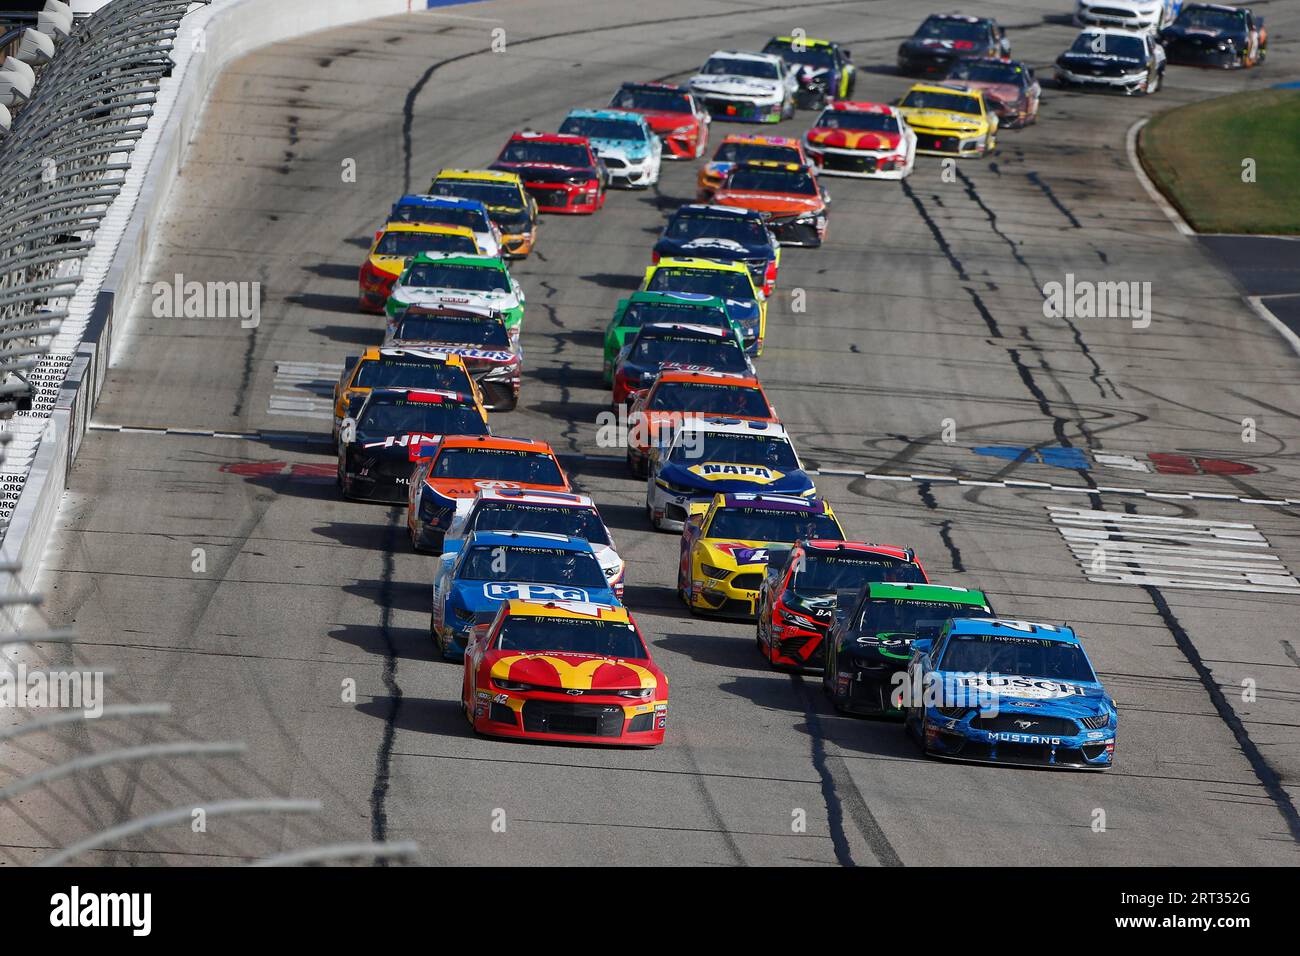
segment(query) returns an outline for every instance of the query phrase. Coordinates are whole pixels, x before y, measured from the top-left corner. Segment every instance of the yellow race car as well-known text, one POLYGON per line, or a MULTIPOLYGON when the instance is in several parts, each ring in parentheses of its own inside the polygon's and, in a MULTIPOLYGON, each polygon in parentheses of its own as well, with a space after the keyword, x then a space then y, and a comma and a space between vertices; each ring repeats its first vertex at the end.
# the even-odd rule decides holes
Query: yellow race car
POLYGON ((524 258, 531 252, 535 243, 538 224, 538 211, 536 201, 525 189, 522 181, 516 173, 503 171, 482 169, 443 169, 433 178, 428 194, 479 200, 487 207, 490 218, 502 234, 501 250, 505 258, 524 258))
POLYGON ((481 252, 473 232, 468 227, 408 222, 389 222, 378 231, 359 274, 359 308, 366 312, 382 314, 394 284, 410 259, 419 253, 445 253, 477 255, 481 252))
POLYGON ((684 293, 710 296, 724 300, 726 312, 741 332, 744 346, 752 354, 761 354, 765 336, 767 309, 767 300, 744 261, 728 261, 691 257, 663 257, 647 268, 639 292, 684 293))
POLYGON ((784 553, 798 540, 843 541, 846 537, 830 505, 825 499, 773 494, 732 493, 715 495, 711 502, 692 503, 682 532, 677 594, 693 613, 703 612, 750 618, 755 617, 759 592, 772 552, 784 553))
POLYGON ((473 395, 483 417, 487 418, 481 394, 462 357, 433 350, 389 347, 370 347, 360 356, 348 357, 333 393, 333 433, 336 441, 342 421, 356 414, 373 388, 406 388, 438 390, 473 395))
POLYGON ((936 84, 916 83, 897 104, 899 111, 917 136, 916 152, 920 154, 960 157, 981 157, 989 154, 995 149, 999 118, 989 107, 982 92, 957 84, 936 84))

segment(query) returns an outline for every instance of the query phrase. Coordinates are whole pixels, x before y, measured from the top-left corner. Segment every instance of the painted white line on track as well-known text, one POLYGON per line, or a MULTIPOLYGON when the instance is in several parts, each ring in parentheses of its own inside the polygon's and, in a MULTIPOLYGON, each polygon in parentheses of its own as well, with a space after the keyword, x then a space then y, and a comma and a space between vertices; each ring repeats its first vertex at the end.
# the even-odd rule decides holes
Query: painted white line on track
POLYGON ((339 363, 286 360, 276 362, 272 390, 268 400, 267 414, 274 415, 333 420, 333 389, 344 366, 339 363))

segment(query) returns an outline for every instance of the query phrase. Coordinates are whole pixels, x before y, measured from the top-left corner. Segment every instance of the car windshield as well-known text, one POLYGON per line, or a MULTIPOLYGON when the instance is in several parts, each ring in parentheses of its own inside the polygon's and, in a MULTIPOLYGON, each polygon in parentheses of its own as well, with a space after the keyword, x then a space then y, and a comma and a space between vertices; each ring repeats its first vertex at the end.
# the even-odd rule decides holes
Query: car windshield
POLYGON ((765 228, 761 222, 755 219, 709 214, 677 214, 669 223, 665 231, 666 238, 688 241, 701 238, 714 238, 733 241, 745 245, 769 245, 769 240, 765 228))
POLYGON ((518 185, 510 182, 479 180, 448 179, 434 181, 430 189, 430 194, 473 199, 483 202, 491 210, 495 207, 503 207, 515 210, 524 208, 525 202, 518 185))
MULTIPOLYGON (((681 464, 701 462, 730 463, 759 466, 786 473, 798 470, 800 466, 792 446, 786 438, 762 434, 750 434, 742 432, 695 432, 683 435, 670 454, 670 461, 681 464)), ((842 540, 842 534, 828 536, 836 540, 842 540)), ((821 537, 816 534, 810 534, 805 537, 821 537)))
POLYGON ((753 161, 766 161, 803 163, 797 147, 759 143, 731 142, 724 142, 718 148, 713 157, 713 162, 734 163, 753 161))
POLYGON ((380 359, 362 362, 351 387, 359 388, 408 388, 449 390, 468 394, 473 392, 469 377, 463 366, 441 361, 423 361, 411 358, 380 357, 380 359))
POLYGON ((386 398, 381 402, 368 402, 358 424, 359 434, 385 436, 418 433, 428 435, 483 435, 488 433, 487 424, 473 401, 462 401, 443 398, 437 401, 411 401, 407 399, 386 398))
POLYGON ((778 78, 778 69, 775 63, 764 60, 754 60, 725 57, 712 57, 706 63, 701 72, 706 75, 731 75, 770 79, 778 78))
POLYGON ((499 630, 494 647, 498 650, 529 652, 547 651, 596 655, 628 660, 639 660, 648 658, 643 642, 632 625, 619 622, 558 617, 524 616, 508 616, 499 630))
POLYGON ((810 595, 834 593, 844 589, 856 589, 866 582, 926 583, 922 574, 916 564, 885 555, 847 552, 829 554, 809 549, 804 555, 801 568, 797 568, 790 578, 789 587, 797 593, 810 595))
POLYGON ((684 292, 702 294, 726 299, 755 300, 754 290, 748 271, 715 269, 663 267, 655 270, 645 291, 666 292, 684 292))
POLYGON ((503 324, 497 319, 466 316, 438 316, 423 314, 407 314, 399 322, 395 337, 399 341, 422 341, 491 348, 505 350, 509 348, 509 335, 503 324))
POLYGON ((854 110, 839 110, 829 109, 823 112, 815 125, 822 128, 894 133, 899 131, 898 119, 891 114, 854 110))
POLYGON ((919 600, 869 599, 865 604, 857 622, 856 629, 864 634, 875 636, 900 633, 916 636, 919 627, 938 629, 948 618, 987 617, 992 613, 987 607, 949 602, 919 600))
POLYGON ((645 132, 639 123, 627 120, 569 116, 561 126, 559 132, 567 134, 586 136, 591 139, 622 140, 641 142, 648 141, 645 132))
POLYGON ((509 502, 483 502, 478 505, 468 530, 496 531, 543 532, 579 537, 594 545, 610 545, 610 540, 605 525, 594 508, 582 506, 545 505, 509 502))
POLYGON ((735 372, 747 371, 748 367, 743 350, 735 339, 706 339, 676 335, 664 335, 647 338, 640 337, 630 356, 631 361, 641 365, 702 369, 735 372))
POLYGON ((1096 682, 1096 677, 1081 647, 1075 644, 1042 638, 996 635, 963 634, 950 637, 939 668, 945 671, 1021 676, 1073 682, 1096 682))
POLYGON ((818 192, 816 183, 808 173, 802 169, 793 171, 745 167, 741 166, 732 170, 727 179, 724 188, 730 190, 782 193, 815 196, 818 192))
POLYGON ((611 109, 640 110, 692 114, 689 96, 682 91, 669 89, 622 88, 614 97, 610 104, 611 109))
POLYGON ((499 157, 499 161, 509 163, 525 163, 550 164, 569 167, 587 167, 593 164, 586 146, 568 143, 543 142, 524 140, 514 140, 507 144, 499 157))
POLYGON ((1191 7, 1183 10, 1176 20, 1176 26, 1219 31, 1233 31, 1241 28, 1245 20, 1245 12, 1240 10, 1230 11, 1199 7, 1191 7))
POLYGON ((605 577, 593 552, 509 544, 511 545, 477 545, 469 549, 459 567, 457 577, 462 580, 523 582, 599 589, 606 587, 605 577))
POLYGON ((564 487, 565 480, 558 464, 548 453, 526 450, 485 447, 442 448, 435 461, 430 472, 431 477, 506 481, 524 484, 564 487))
POLYGON ((1026 79, 1025 69, 1020 64, 996 61, 958 61, 951 69, 947 77, 948 80, 1023 85, 1026 79))
POLYGON ((782 509, 770 509, 759 507, 729 507, 716 510, 707 532, 707 537, 780 543, 790 543, 807 538, 841 540, 843 536, 833 518, 828 515, 782 509))
POLYGON ((669 411, 757 418, 766 418, 770 416, 770 409, 760 390, 751 386, 717 382, 661 382, 655 387, 647 407, 652 411, 669 411))
POLYGON ((766 46, 762 52, 779 56, 787 62, 812 66, 818 69, 831 69, 835 64, 834 56, 829 46, 801 44, 801 49, 796 49, 792 41, 772 40, 766 46))
POLYGON ((900 104, 908 108, 938 110, 953 113, 969 114, 977 116, 981 115, 980 102, 978 97, 955 92, 946 92, 931 90, 911 90, 900 104))
POLYGON ((412 257, 421 253, 432 253, 477 254, 479 250, 473 237, 455 234, 391 231, 383 234, 376 244, 373 254, 379 256, 412 257))
POLYGON ((1091 55, 1095 54, 1108 55, 1123 59, 1144 60, 1146 56, 1145 48, 1142 40, 1136 37, 1084 32, 1078 35, 1069 52, 1091 55))
POLYGON ((407 287, 449 288, 477 292, 507 292, 510 287, 508 276, 504 270, 492 267, 440 262, 413 264, 402 279, 402 284, 407 287))
POLYGON ((484 210, 477 208, 442 207, 409 204, 397 206, 393 211, 390 218, 397 221, 466 227, 477 233, 485 233, 491 230, 484 210))
POLYGON ((986 26, 982 23, 929 17, 918 29, 914 37, 918 39, 936 39, 954 41, 965 41, 970 46, 987 38, 986 26))
POLYGON ((629 304, 619 325, 635 329, 645 324, 664 323, 684 323, 708 326, 728 330, 732 329, 731 322, 725 310, 717 307, 667 303, 650 303, 642 302, 629 304))

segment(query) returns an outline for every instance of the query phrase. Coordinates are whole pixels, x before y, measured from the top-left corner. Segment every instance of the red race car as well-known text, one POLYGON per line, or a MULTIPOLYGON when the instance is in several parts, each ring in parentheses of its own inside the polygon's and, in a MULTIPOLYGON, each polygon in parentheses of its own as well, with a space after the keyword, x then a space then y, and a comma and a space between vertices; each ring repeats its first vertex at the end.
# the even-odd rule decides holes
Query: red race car
POLYGON ((821 670, 824 662, 826 638, 834 621, 838 592, 856 591, 866 582, 929 583, 927 575, 911 549, 869 543, 814 539, 797 542, 783 558, 771 558, 757 598, 757 647, 772 666, 780 668, 821 670))
POLYGON ((609 104, 609 108, 638 113, 644 116, 654 132, 664 143, 664 158, 677 159, 692 159, 702 156, 708 143, 710 116, 687 88, 661 83, 628 83, 623 84, 609 104))
POLYGON ((525 188, 535 200, 539 211, 554 213, 591 214, 601 208, 605 203, 606 175, 586 137, 566 134, 526 131, 514 133, 490 169, 518 174, 525 188))
POLYGON ((581 743, 656 746, 663 742, 667 719, 668 687, 667 677, 651 660, 640 631, 625 607, 574 601, 533 601, 514 598, 503 601, 493 622, 473 628, 465 654, 460 704, 475 732, 496 736, 581 743))

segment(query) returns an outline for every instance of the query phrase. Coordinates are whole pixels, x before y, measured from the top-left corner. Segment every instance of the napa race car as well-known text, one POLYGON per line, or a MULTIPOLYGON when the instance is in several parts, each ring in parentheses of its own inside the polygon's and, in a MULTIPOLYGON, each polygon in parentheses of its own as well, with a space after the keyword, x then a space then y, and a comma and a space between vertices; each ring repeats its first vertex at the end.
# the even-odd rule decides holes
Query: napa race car
POLYGON ((795 95, 799 87, 795 74, 787 68, 781 57, 772 54, 721 50, 712 54, 698 72, 688 80, 689 88, 701 101, 714 119, 770 123, 793 117, 795 110, 795 95))
POLYGON ((919 583, 875 582, 842 592, 832 628, 826 641, 822 688, 838 711, 852 714, 902 716, 900 688, 904 682, 913 642, 919 638, 934 639, 949 618, 993 617, 988 597, 981 591, 919 583))
POLYGON ((780 56, 797 80, 795 99, 798 107, 808 109, 821 109, 834 100, 851 98, 856 82, 856 69, 852 63, 849 50, 832 41, 801 36, 777 36, 768 41, 762 52, 780 56))
POLYGON ((578 109, 570 111, 560 126, 560 133, 585 137, 601 160, 611 187, 642 189, 658 184, 660 175, 663 145, 644 116, 634 112, 604 109, 578 109))
POLYGON ((1070 48, 1058 57, 1055 64, 1055 77, 1058 88, 1079 87, 1084 89, 1114 92, 1130 95, 1138 93, 1149 95, 1157 92, 1162 82, 1167 58, 1164 48, 1153 34, 1134 32, 1119 28, 1091 27, 1081 31, 1070 48))
POLYGON ((629 403, 634 392, 648 385, 663 368, 676 368, 697 371, 709 370, 753 375, 753 367, 734 328, 729 330, 711 326, 691 325, 680 323, 652 323, 638 328, 616 359, 611 396, 614 408, 629 403))
POLYGON ((408 194, 399 198, 391 208, 386 222, 408 222, 467 227, 473 232, 479 254, 491 256, 501 255, 501 233, 490 217, 487 206, 479 200, 453 196, 438 196, 419 194, 408 194))
POLYGON ((509 489, 572 492, 571 484, 551 446, 539 440, 521 438, 442 436, 409 446, 410 458, 415 464, 410 477, 407 513, 407 528, 413 548, 418 551, 439 551, 461 499, 473 498, 479 491, 509 489))
POLYGON ((644 477, 650 449, 668 435, 671 427, 689 418, 730 418, 745 420, 777 422, 776 414, 756 376, 745 374, 663 368, 647 387, 633 393, 627 418, 627 464, 634 477, 644 477))
POLYGON ((513 339, 519 336, 524 316, 525 295, 521 286, 511 275, 503 259, 494 257, 438 254, 421 254, 412 259, 395 284, 385 307, 388 331, 394 330, 400 317, 412 306, 457 308, 490 311, 498 314, 513 339))
POLYGON ((528 194, 517 174, 499 170, 449 169, 439 170, 429 187, 429 195, 459 197, 480 201, 486 206, 491 220, 501 235, 501 254, 508 258, 523 258, 530 254, 536 242, 538 225, 536 201, 528 194))
POLYGON ((591 214, 603 207, 605 200, 606 171, 585 137, 528 131, 514 133, 490 168, 517 174, 542 213, 591 214))
POLYGON ((400 388, 429 389, 479 395, 478 391, 462 358, 439 351, 399 347, 371 347, 359 356, 348 357, 333 390, 333 438, 337 441, 338 429, 345 418, 354 417, 373 388, 400 388))
POLYGON ((475 731, 487 735, 575 743, 655 746, 663 742, 668 715, 668 679, 651 659, 644 639, 626 607, 588 602, 504 600, 491 623, 476 628, 464 655, 461 706, 475 731))
POLYGON ((917 136, 893 106, 875 103, 842 101, 827 107, 805 136, 806 150, 819 174, 862 178, 903 179, 912 172, 915 159, 917 136))
POLYGON ((988 106, 981 92, 954 84, 921 84, 913 86, 898 103, 899 111, 915 132, 917 139, 916 153, 932 155, 965 157, 984 157, 995 149, 999 122, 996 114, 988 106))
POLYGON ((645 118, 664 145, 662 156, 667 159, 692 159, 702 156, 708 144, 710 116, 688 88, 657 82, 639 83, 625 82, 610 100, 609 109, 638 113, 645 118))
POLYGON ((1159 31, 1159 40, 1166 52, 1168 63, 1230 69, 1251 67, 1263 63, 1267 55, 1268 37, 1263 17, 1257 17, 1250 8, 1201 3, 1184 4, 1173 23, 1159 31))
POLYGON ((843 540, 844 534, 828 502, 821 499, 771 494, 733 493, 715 495, 711 501, 693 503, 681 537, 677 587, 679 596, 693 613, 704 612, 751 618, 757 613, 758 594, 769 563, 800 539, 843 540))
POLYGON ((699 257, 661 257, 646 269, 640 291, 691 293, 713 296, 723 299, 729 315, 741 329, 746 348, 756 355, 761 355, 766 332, 767 300, 746 263, 699 257))
POLYGON ((750 161, 768 161, 806 165, 808 161, 801 140, 783 136, 740 134, 732 134, 725 137, 716 150, 711 160, 700 169, 697 178, 697 201, 703 203, 708 202, 731 168, 738 163, 750 161))
POLYGON ((760 652, 774 668, 820 670, 824 661, 826 649, 825 639, 833 625, 840 595, 854 593, 867 582, 884 581, 926 583, 928 579, 911 549, 860 542, 815 539, 799 541, 784 555, 772 554, 758 595, 756 640, 760 652))
POLYGON ((409 306, 394 314, 394 322, 386 336, 385 345, 432 350, 457 358, 465 367, 487 408, 494 411, 509 411, 517 407, 521 382, 522 350, 520 337, 507 331, 500 314, 492 310, 441 306, 409 306))
MULTIPOLYGON (((646 510, 649 521, 657 530, 680 531, 685 524, 693 504, 712 501, 717 494, 760 493, 810 498, 816 494, 812 479, 803 469, 785 428, 778 423, 720 417, 692 418, 673 423, 661 443, 650 447, 647 464, 646 510)), ((824 537, 829 535, 812 534, 803 536, 824 537)))
POLYGON ((946 624, 936 639, 914 639, 905 686, 905 727, 926 755, 953 759, 1047 767, 1105 770, 1114 764, 1117 729, 1117 707, 1099 680, 1077 634, 1069 627, 1008 620, 955 619, 946 624))
POLYGON ((481 436, 489 433, 487 417, 476 394, 427 389, 381 388, 370 391, 355 418, 345 418, 340 425, 337 446, 337 482, 343 499, 389 502, 407 501, 412 470, 412 450, 433 437, 446 435, 481 436))
POLYGON ((590 544, 580 538, 560 534, 474 531, 464 539, 447 542, 447 548, 438 559, 433 581, 431 635, 438 653, 445 659, 461 660, 474 624, 492 621, 504 600, 571 601, 618 605, 590 544))
POLYGON ((625 564, 617 552, 612 536, 590 496, 563 492, 516 489, 483 489, 472 498, 458 498, 456 510, 444 539, 444 551, 450 542, 457 541, 476 531, 543 532, 581 538, 591 544, 609 585, 621 600, 624 590, 625 564))
POLYGON ((1037 121, 1041 95, 1041 88, 1031 67, 1021 62, 989 58, 960 60, 953 65, 944 82, 983 92, 987 104, 998 116, 1000 129, 1021 128, 1037 121))
POLYGON ((603 378, 606 385, 612 387, 616 367, 623 349, 643 326, 657 324, 705 326, 733 333, 743 341, 743 330, 729 314, 724 301, 718 297, 694 293, 662 292, 635 292, 628 299, 620 299, 604 334, 603 378))
POLYGON ((955 61, 963 59, 988 57, 1005 58, 1010 56, 1010 44, 1005 31, 994 19, 950 14, 932 14, 926 18, 913 35, 898 47, 897 62, 899 72, 908 76, 946 75, 955 61))
POLYGON ((1079 26, 1096 25, 1142 31, 1154 31, 1173 20, 1182 5, 1182 0, 1076 0, 1073 22, 1079 26))
POLYGON ((664 257, 677 258, 696 257, 743 263, 749 270, 754 283, 767 298, 774 292, 780 262, 780 243, 768 227, 764 214, 754 210, 721 205, 701 204, 689 204, 678 207, 672 215, 652 250, 653 260, 657 262, 664 257))
POLYGON ((819 248, 826 236, 830 195, 818 183, 813 167, 758 161, 734 165, 714 194, 714 203, 753 210, 762 214, 768 227, 781 244, 819 248))
POLYGON ((467 227, 401 222, 391 222, 378 231, 359 272, 359 287, 358 304, 361 311, 377 314, 383 314, 385 304, 400 274, 411 259, 421 253, 461 254, 476 255, 480 254, 474 233, 467 227))

